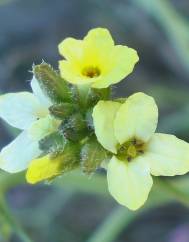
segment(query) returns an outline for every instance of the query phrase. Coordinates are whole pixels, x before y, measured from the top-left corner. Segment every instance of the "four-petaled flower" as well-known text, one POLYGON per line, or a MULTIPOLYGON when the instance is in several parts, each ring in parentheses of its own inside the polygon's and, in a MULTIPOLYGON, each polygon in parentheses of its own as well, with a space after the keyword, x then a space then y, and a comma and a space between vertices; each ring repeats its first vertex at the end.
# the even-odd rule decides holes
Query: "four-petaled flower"
POLYGON ((42 152, 39 148, 39 140, 57 129, 59 122, 50 116, 48 109, 48 107, 52 105, 50 100, 43 94, 36 79, 34 77, 31 82, 33 93, 28 92, 12 93, 7 94, 0 96, 0 117, 12 126, 21 130, 22 131, 15 140, 1 150, 0 155, 0 168, 8 172, 13 173, 21 171, 26 169, 32 160, 40 156, 42 152))
POLYGON ((66 60, 60 60, 59 65, 60 73, 65 80, 74 84, 79 85, 89 84, 94 88, 105 88, 113 84, 117 83, 130 74, 133 70, 134 66, 139 60, 137 53, 135 50, 122 45, 114 45, 114 42, 108 30, 101 28, 97 28, 89 31, 86 37, 82 40, 77 40, 73 38, 67 38, 59 44, 59 51, 61 55, 65 57, 66 60))
POLYGON ((151 189, 153 182, 151 175, 156 176, 168 176, 181 175, 187 173, 189 170, 189 144, 179 139, 173 135, 159 133, 155 133, 158 119, 158 109, 153 98, 143 93, 136 93, 129 97, 123 104, 111 101, 101 101, 94 107, 93 116, 95 131, 97 137, 102 146, 113 154, 111 159, 107 166, 107 177, 109 190, 113 197, 121 204, 132 210, 135 210, 142 206, 146 200, 151 189))

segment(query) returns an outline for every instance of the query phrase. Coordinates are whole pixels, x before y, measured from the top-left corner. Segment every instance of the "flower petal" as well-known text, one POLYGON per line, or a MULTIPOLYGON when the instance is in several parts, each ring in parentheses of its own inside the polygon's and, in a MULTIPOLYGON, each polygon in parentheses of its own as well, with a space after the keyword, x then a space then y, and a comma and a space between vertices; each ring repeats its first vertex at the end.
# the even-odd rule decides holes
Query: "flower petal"
POLYGON ((189 172, 189 144, 173 135, 164 134, 158 133, 157 133, 153 135, 154 136, 150 139, 145 156, 145 159, 148 161, 151 168, 151 174, 155 176, 167 176, 182 175, 188 172, 189 172))
POLYGON ((91 30, 90 30, 87 35, 84 39, 84 41, 90 44, 90 45, 94 45, 94 48, 99 47, 101 49, 103 49, 103 47, 107 47, 109 48, 114 46, 114 42, 109 31, 107 29, 103 28, 95 28, 91 30))
POLYGON ((153 182, 150 173, 149 166, 144 161, 141 157, 135 159, 130 162, 118 160, 116 157, 113 157, 108 166, 107 175, 108 183, 108 187, 111 194, 120 204, 127 207, 132 210, 135 210, 142 206, 145 202, 151 189, 153 182))
POLYGON ((48 135, 57 130, 58 127, 60 123, 60 121, 55 119, 49 115, 47 115, 47 116, 38 120, 34 122, 28 130, 28 132, 31 138, 34 140, 38 141, 48 135))
POLYGON ((54 177, 60 174, 62 169, 61 168, 61 160, 59 157, 52 159, 51 159, 50 155, 47 155, 40 158, 33 160, 30 165, 28 169, 26 174, 26 178, 28 183, 34 184, 43 180, 49 179, 54 177))
POLYGON ((126 47, 128 46, 116 45, 112 50, 108 58, 108 60, 106 60, 108 67, 99 80, 95 82, 92 86, 95 88, 105 88, 120 81, 130 74, 133 70, 136 63, 138 62, 139 58, 136 51, 131 48, 126 47))
MULTIPOLYGON (((97 66, 101 74, 105 72, 109 66, 108 64, 109 62, 110 55, 114 47, 114 42, 109 31, 107 29, 103 28, 96 28, 91 30, 90 30, 87 35, 84 39, 84 53, 82 62, 82 66, 85 67, 90 66, 94 67, 97 66)), ((96 78, 92 78, 94 83, 97 80, 101 81, 101 75, 96 78)))
POLYGON ((95 78, 89 78, 82 76, 82 72, 81 74, 82 68, 78 68, 77 66, 72 63, 68 61, 62 60, 63 61, 59 61, 59 67, 61 76, 66 80, 71 83, 74 84, 84 85, 88 84, 93 83, 95 78))
POLYGON ((41 89, 37 80, 34 75, 31 81, 31 86, 33 93, 40 102, 42 104, 46 107, 48 108, 48 107, 52 105, 52 103, 49 98, 45 95, 41 89))
POLYGON ((58 47, 59 51, 59 53, 63 56, 68 60, 73 60, 77 61, 81 59, 83 55, 83 41, 81 40, 77 40, 73 38, 67 38, 61 42, 58 47))
POLYGON ((23 131, 19 136, 8 145, 1 150, 0 155, 0 168, 8 172, 13 173, 21 171, 27 168, 28 165, 31 160, 37 157, 41 154, 41 152, 38 147, 38 142, 34 141, 31 140, 28 135, 26 131, 23 131))
POLYGON ((97 105, 94 107, 93 112, 93 118, 95 130, 95 134, 96 134, 98 140, 104 148, 114 153, 116 153, 116 147, 118 143, 114 134, 114 121, 116 113, 119 108, 121 104, 117 102, 107 101, 99 101, 97 105))
POLYGON ((13 126, 20 129, 26 129, 38 118, 43 116, 47 111, 44 107, 40 105, 40 104, 36 98, 32 93, 26 92, 21 92, 19 93, 13 93, 7 94, 0 96, 0 117, 3 119, 12 126, 13 126))
POLYGON ((133 138, 137 138, 145 142, 149 140, 153 133, 154 133, 157 126, 158 116, 158 109, 156 104, 153 98, 143 93, 137 93, 132 95, 128 98, 124 104, 123 103, 117 113, 115 120, 115 133, 116 137, 120 143, 121 144, 133 138))

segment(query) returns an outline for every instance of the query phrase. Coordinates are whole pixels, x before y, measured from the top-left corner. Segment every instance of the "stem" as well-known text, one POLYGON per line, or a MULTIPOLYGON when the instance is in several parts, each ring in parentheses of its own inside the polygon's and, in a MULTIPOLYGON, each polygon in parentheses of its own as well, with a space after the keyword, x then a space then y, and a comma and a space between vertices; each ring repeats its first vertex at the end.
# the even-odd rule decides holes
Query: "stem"
MULTIPOLYGON (((120 207, 114 210, 96 230, 88 242, 106 242, 115 241, 115 239, 122 230, 122 229, 127 227, 139 214, 149 208, 175 200, 185 205, 185 206, 189 206, 189 194, 186 193, 184 189, 187 185, 189 181, 188 177, 183 177, 179 179, 169 181, 164 178, 158 178, 154 177, 154 187, 146 204, 144 208, 136 212, 129 211, 124 207, 120 207)), ((80 173, 82 172, 75 171, 64 175, 61 179, 57 179, 51 185, 74 191, 81 191, 83 192, 106 196, 108 195, 107 189, 107 185, 105 177, 97 174, 90 179, 85 176, 80 173)), ((1 189, 5 192, 13 186, 18 185, 24 182, 23 172, 22 174, 7 175, 2 173, 0 177, 0 183, 3 187, 1 189)), ((14 230, 19 235, 23 242, 32 242, 27 236, 15 222, 10 216, 9 213, 5 213, 9 215, 6 217, 9 223, 14 230)), ((2 211, 1 205, 0 207, 0 211, 2 211)))
POLYGON ((138 212, 134 212, 130 211, 123 207, 119 207, 113 210, 113 211, 106 219, 97 229, 91 237, 87 242, 109 242, 114 241, 120 232, 131 223, 138 214, 138 212))
POLYGON ((32 242, 32 241, 28 236, 23 230, 16 220, 12 215, 10 211, 9 210, 8 205, 7 207, 6 202, 2 196, 1 195, 0 202, 0 212, 3 217, 12 230, 13 231, 16 233, 21 240, 21 242, 32 242))
POLYGON ((165 178, 163 179, 155 178, 156 183, 160 188, 161 189, 165 191, 171 198, 179 202, 188 207, 189 207, 189 198, 188 194, 187 194, 180 190, 169 181, 165 178))
POLYGON ((80 106, 85 109, 88 101, 88 97, 90 90, 90 85, 86 84, 82 85, 78 85, 77 87, 79 99, 80 106))
MULTIPOLYGON (((104 196, 108 196, 107 184, 105 176, 97 174, 94 175, 90 178, 84 175, 80 171, 75 170, 66 174, 59 179, 57 178, 51 185, 56 186, 66 189, 72 189, 72 191, 80 191, 104 196)), ((183 203, 186 205, 189 204, 189 195, 183 191, 183 188, 187 186, 189 182, 189 177, 181 177, 180 179, 172 180, 168 181, 167 179, 158 178, 153 176, 154 184, 152 193, 149 200, 153 200, 153 203, 157 202, 156 204, 163 200, 167 200, 168 195, 173 199, 183 203), (160 197, 159 193, 160 191, 164 191, 163 192, 160 197)), ((11 188, 11 187, 25 183, 24 173, 20 173, 8 175, 7 173, 1 172, 0 175, 1 192, 5 192, 11 188)))

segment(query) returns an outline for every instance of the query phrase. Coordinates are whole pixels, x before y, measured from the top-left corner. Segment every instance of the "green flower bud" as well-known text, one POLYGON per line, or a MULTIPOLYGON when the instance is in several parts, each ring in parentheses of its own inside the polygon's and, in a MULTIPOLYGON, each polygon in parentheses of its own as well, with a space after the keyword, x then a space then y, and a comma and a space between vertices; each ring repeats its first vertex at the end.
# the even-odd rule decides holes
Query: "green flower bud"
POLYGON ((80 106, 82 110, 86 110, 87 108, 92 107, 97 104, 98 101, 101 100, 108 100, 110 96, 111 92, 111 88, 110 87, 101 89, 94 89, 87 85, 82 85, 84 86, 73 86, 72 89, 72 93, 74 101, 80 106))
POLYGON ((89 94, 88 101, 88 105, 91 106, 97 105, 95 104, 100 100, 108 100, 110 98, 111 92, 111 88, 109 87, 107 88, 99 89, 91 88, 89 94))
POLYGON ((66 142, 64 136, 62 135, 58 132, 55 132, 45 137, 39 141, 39 147, 43 152, 43 154, 53 153, 57 153, 61 152, 64 148, 66 142))
POLYGON ((90 174, 95 172, 101 165, 101 163, 109 158, 109 155, 107 151, 100 145, 95 137, 91 137, 83 146, 81 150, 81 160, 82 168, 83 172, 89 175, 90 174))
POLYGON ((61 133, 63 134, 66 139, 77 142, 78 141, 82 139, 87 135, 88 131, 86 122, 84 118, 81 113, 76 113, 71 116, 63 121, 59 128, 61 133))
POLYGON ((52 106, 49 108, 50 114, 54 116, 55 118, 59 119, 63 119, 68 117, 76 111, 76 105, 75 105, 68 103, 59 103, 61 104, 56 104, 52 106))
POLYGON ((70 142, 66 142, 62 151, 63 152, 57 153, 51 153, 33 160, 30 164, 26 175, 27 182, 34 184, 41 181, 46 180, 50 181, 56 177, 61 175, 64 173, 72 170, 79 166, 80 162, 80 147, 78 144, 74 144, 70 142))
POLYGON ((54 102, 58 102, 65 101, 70 102, 71 100, 72 94, 71 96, 71 91, 68 84, 64 81, 56 71, 54 71, 52 67, 48 64, 44 62, 42 64, 33 66, 33 72, 35 77, 39 83, 40 86, 46 95, 54 102))

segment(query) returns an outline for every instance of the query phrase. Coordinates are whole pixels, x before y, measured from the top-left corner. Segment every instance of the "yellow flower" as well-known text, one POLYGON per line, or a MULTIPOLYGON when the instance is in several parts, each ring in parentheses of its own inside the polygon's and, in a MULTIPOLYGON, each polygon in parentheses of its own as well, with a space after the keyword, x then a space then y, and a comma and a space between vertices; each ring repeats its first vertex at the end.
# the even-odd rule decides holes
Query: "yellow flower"
POLYGON ((59 61, 59 66, 61 75, 64 79, 71 83, 79 85, 90 84, 94 88, 105 88, 113 84, 117 83, 130 74, 133 70, 134 66, 139 60, 137 53, 134 49, 129 48, 126 46, 118 45, 114 45, 114 42, 108 30, 101 28, 97 28, 89 31, 86 37, 82 40, 77 40, 73 38, 67 38, 59 44, 59 51, 61 55, 65 57, 66 60, 59 61))
POLYGON ((177 138, 173 135, 155 133, 158 119, 158 109, 153 98, 142 93, 136 93, 128 98, 123 104, 111 101, 100 101, 95 107, 93 113, 93 117, 96 136, 103 147, 113 153, 112 158, 108 164, 107 169, 107 177, 109 190, 113 197, 121 204, 132 210, 135 210, 142 206, 146 200, 151 189, 153 182, 151 175, 158 176, 168 176, 181 175, 187 173, 189 170, 189 144, 177 138))

